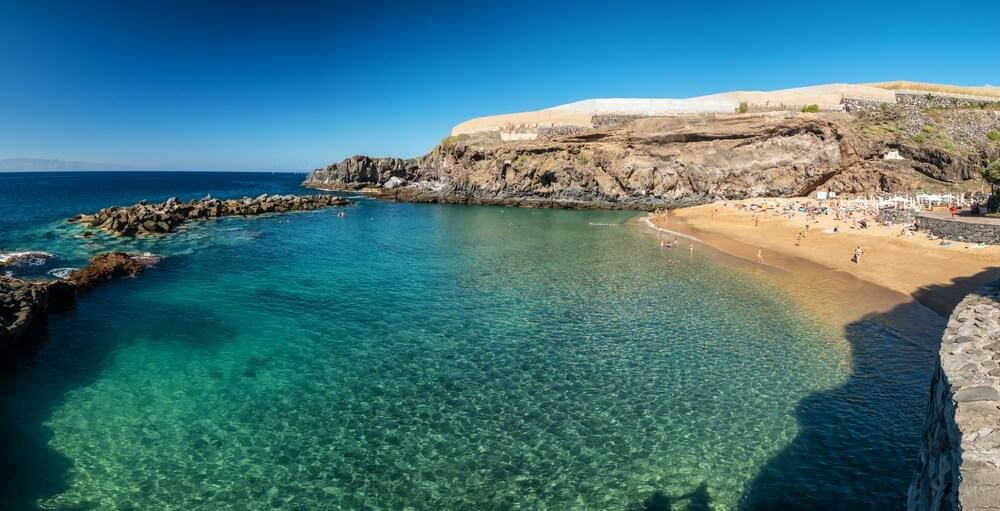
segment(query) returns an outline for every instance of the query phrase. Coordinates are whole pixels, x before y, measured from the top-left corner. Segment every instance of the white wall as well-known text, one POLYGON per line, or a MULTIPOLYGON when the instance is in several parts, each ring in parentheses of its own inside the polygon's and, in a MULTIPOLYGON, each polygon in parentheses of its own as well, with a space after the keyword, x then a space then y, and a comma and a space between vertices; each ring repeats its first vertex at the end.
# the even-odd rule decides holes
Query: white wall
POLYGON ((699 113, 703 112, 726 113, 733 113, 738 107, 738 103, 726 100, 710 101, 698 101, 670 99, 622 98, 600 98, 598 99, 589 99, 550 108, 547 110, 586 112, 597 115, 602 114, 625 113, 651 115, 677 113, 699 113))

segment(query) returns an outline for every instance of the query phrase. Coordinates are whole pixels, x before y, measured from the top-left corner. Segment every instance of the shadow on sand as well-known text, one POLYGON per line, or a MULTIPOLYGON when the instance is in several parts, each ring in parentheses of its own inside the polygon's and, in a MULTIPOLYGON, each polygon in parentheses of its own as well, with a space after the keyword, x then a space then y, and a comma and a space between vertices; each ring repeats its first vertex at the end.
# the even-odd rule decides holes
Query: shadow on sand
POLYGON ((907 492, 916 464, 929 394, 929 388, 946 317, 964 296, 984 283, 1000 277, 1000 270, 994 268, 968 278, 955 279, 950 285, 925 288, 914 295, 918 299, 898 306, 887 312, 870 314, 845 326, 845 335, 852 348, 852 372, 843 385, 807 396, 796 406, 799 433, 790 444, 769 461, 748 484, 739 506, 742 511, 783 509, 816 510, 905 509, 907 492), (929 314, 928 308, 939 314, 929 314))

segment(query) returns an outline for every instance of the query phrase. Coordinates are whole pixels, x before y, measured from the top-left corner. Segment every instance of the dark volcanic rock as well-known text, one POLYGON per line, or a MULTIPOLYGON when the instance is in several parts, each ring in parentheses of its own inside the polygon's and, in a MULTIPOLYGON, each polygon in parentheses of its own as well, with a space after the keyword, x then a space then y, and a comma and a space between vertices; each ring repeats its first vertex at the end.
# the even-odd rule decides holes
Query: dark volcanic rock
POLYGON ((149 266, 156 264, 160 259, 150 255, 133 255, 122 253, 108 253, 94 256, 87 267, 72 273, 65 280, 29 281, 0 275, 0 351, 13 345, 34 322, 43 316, 50 307, 72 303, 76 294, 90 289, 101 283, 116 278, 127 276, 135 276, 149 266))
POLYGON ((43 252, 22 251, 24 252, 0 252, 0 267, 9 266, 27 265, 42 264, 48 259, 52 257, 50 253, 43 252))
POLYGON ((117 278, 136 276, 148 267, 156 264, 160 261, 157 256, 149 254, 142 254, 136 255, 116 252, 96 255, 92 257, 88 266, 82 269, 70 273, 64 280, 79 290, 85 290, 90 289, 101 283, 117 278))
POLYGON ((55 282, 33 282, 0 275, 0 349, 5 348, 25 332, 35 318, 44 312, 53 301, 53 296, 59 294, 60 287, 65 291, 66 284, 55 282))
POLYGON ((178 202, 175 197, 159 204, 149 204, 144 200, 132 206, 120 208, 114 207, 103 209, 92 215, 77 215, 67 221, 78 222, 89 227, 98 228, 119 236, 129 236, 168 233, 180 224, 189 220, 229 216, 245 216, 301 210, 310 210, 333 206, 342 206, 350 203, 349 200, 331 195, 278 195, 270 196, 265 194, 255 198, 230 199, 226 200, 214 199, 210 196, 200 200, 192 200, 186 203, 178 202))

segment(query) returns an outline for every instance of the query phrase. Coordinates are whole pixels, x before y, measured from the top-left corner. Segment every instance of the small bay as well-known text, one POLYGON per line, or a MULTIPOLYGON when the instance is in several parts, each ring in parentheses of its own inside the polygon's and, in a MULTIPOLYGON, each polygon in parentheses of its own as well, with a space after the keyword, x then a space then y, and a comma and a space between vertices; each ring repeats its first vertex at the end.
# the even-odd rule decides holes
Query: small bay
POLYGON ((777 284, 684 249, 662 250, 630 212, 547 210, 403 203, 358 199, 340 218, 337 209, 197 222, 180 232, 153 239, 82 238, 82 228, 63 222, 69 215, 149 199, 253 196, 262 193, 313 193, 297 186, 303 176, 278 173, 0 173, 0 250, 42 250, 55 255, 43 265, 10 269, 17 276, 44 276, 60 268, 82 266, 90 255, 109 250, 149 251, 164 256, 161 264, 138 277, 109 283, 82 298, 74 309, 51 314, 37 351, 15 357, 0 376, 0 497, 18 509, 746 509, 798 502, 804 508, 901 509, 918 448, 938 332, 882 313, 844 327, 814 318, 777 284))

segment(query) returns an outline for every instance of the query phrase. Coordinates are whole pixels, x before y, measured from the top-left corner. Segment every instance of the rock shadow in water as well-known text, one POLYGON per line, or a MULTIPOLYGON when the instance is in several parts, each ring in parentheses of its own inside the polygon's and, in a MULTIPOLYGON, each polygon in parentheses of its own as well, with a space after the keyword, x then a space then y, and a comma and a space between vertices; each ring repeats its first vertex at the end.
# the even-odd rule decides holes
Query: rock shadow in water
POLYGON ((964 295, 998 276, 997 269, 990 269, 972 277, 956 279, 949 285, 925 288, 914 295, 919 299, 898 306, 887 312, 870 314, 845 326, 845 335, 852 350, 852 370, 844 385, 812 394, 798 403, 796 410, 799 431, 794 440, 767 463, 747 486, 739 506, 740 511, 784 509, 814 510, 880 510, 905 509, 907 491, 915 469, 925 418, 931 378, 937 362, 940 340, 946 321, 941 314, 952 309, 964 295), (884 480, 887 473, 893 480, 892 488, 876 482, 884 480), (922 302, 939 313, 934 316, 922 302))
POLYGON ((683 508, 687 511, 711 511, 710 498, 708 490, 707 482, 702 482, 694 491, 676 498, 672 499, 662 492, 658 491, 648 497, 641 507, 641 511, 674 511, 673 501, 688 501, 687 506, 683 508))

